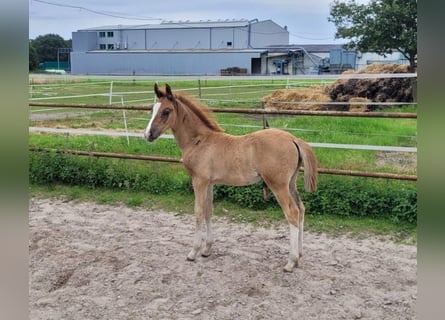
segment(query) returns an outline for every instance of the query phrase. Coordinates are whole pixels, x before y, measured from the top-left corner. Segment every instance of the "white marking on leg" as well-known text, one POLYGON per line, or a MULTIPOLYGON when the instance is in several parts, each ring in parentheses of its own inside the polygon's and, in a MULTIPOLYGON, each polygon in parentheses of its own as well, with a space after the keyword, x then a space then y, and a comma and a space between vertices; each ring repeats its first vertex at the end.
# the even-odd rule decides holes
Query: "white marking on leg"
POLYGON ((157 102, 159 103, 154 104, 153 108, 152 109, 152 116, 144 133, 144 137, 147 139, 148 139, 150 132, 152 124, 158 112, 161 105, 161 103, 157 102))
POLYGON ((300 220, 299 229, 299 235, 298 242, 299 256, 300 258, 303 254, 303 241, 304 223, 304 218, 301 222, 300 220))
POLYGON ((298 264, 299 252, 299 228, 291 224, 289 224, 290 228, 290 250, 289 255, 288 262, 284 268, 285 271, 291 272, 296 265, 298 264))
POLYGON ((197 226, 194 237, 193 246, 192 250, 190 252, 187 257, 187 260, 192 261, 194 261, 198 252, 200 251, 202 242, 202 231, 201 226, 197 226))
POLYGON ((206 239, 205 241, 206 245, 204 251, 202 252, 202 256, 206 257, 210 256, 211 252, 211 248, 213 243, 213 238, 211 224, 211 218, 206 216, 206 239))
POLYGON ((302 201, 300 199, 299 202, 298 206, 300 211, 299 218, 299 227, 300 231, 299 236, 299 257, 302 257, 303 255, 303 235, 304 231, 305 211, 305 207, 302 201))

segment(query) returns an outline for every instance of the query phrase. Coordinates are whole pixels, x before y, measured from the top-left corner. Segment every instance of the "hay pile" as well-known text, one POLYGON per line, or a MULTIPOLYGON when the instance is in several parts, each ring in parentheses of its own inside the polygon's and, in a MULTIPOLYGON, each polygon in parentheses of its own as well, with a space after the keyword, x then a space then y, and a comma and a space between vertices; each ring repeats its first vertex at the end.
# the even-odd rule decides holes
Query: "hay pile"
POLYGON ((322 103, 331 102, 329 95, 325 93, 323 88, 319 86, 312 86, 311 88, 299 89, 285 89, 277 90, 263 98, 262 101, 265 109, 274 110, 327 110, 327 105, 322 103), (316 104, 311 102, 321 102, 316 104))
MULTIPOLYGON (((370 102, 413 102, 413 92, 412 83, 410 78, 385 78, 383 79, 340 79, 327 87, 315 86, 305 89, 286 89, 278 90, 264 97, 262 100, 265 109, 276 110, 329 110, 362 112, 376 110, 377 106, 366 104, 370 102), (327 105, 326 102, 350 102, 354 104, 327 105)), ((357 74, 404 73, 408 73, 408 65, 375 63, 359 71, 345 71, 346 74, 357 74)))

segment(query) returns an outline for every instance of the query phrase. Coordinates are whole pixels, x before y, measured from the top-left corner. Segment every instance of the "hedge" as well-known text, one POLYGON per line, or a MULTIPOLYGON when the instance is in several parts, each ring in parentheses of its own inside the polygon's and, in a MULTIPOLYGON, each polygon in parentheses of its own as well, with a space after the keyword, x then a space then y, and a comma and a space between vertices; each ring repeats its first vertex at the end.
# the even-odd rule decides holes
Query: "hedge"
MULTIPOLYGON (((31 183, 40 184, 49 184, 60 183, 68 185, 79 185, 94 189, 98 188, 121 189, 147 192, 153 194, 181 193, 192 194, 191 181, 179 165, 162 164, 150 162, 83 157, 53 153, 30 153, 29 170, 29 178, 31 183)), ((415 183, 367 178, 326 176, 320 176, 317 192, 299 192, 304 203, 308 214, 332 214, 346 216, 388 217, 394 221, 405 221, 413 224, 417 224, 417 191, 415 183)), ((214 197, 216 201, 224 199, 251 209, 264 209, 272 206, 279 207, 271 191, 268 201, 263 198, 262 183, 244 187, 214 186, 214 197)), ((302 190, 302 181, 298 181, 298 189, 302 190)))

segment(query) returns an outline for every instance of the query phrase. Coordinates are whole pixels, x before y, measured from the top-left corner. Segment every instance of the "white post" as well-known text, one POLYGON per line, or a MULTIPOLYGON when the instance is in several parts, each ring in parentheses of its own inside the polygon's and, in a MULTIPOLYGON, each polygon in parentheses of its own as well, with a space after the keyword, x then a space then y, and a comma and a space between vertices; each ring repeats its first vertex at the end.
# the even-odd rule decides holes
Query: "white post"
POLYGON ((113 82, 112 80, 110 84, 109 99, 109 105, 113 104, 112 103, 113 87, 113 82))
MULTIPOLYGON (((130 143, 128 132, 127 123, 126 115, 126 111, 124 108, 123 112, 124 124, 126 135, 127 140, 127 144, 129 147, 130 143)), ((121 97, 121 103, 122 107, 124 104, 124 100, 122 95, 121 97)))

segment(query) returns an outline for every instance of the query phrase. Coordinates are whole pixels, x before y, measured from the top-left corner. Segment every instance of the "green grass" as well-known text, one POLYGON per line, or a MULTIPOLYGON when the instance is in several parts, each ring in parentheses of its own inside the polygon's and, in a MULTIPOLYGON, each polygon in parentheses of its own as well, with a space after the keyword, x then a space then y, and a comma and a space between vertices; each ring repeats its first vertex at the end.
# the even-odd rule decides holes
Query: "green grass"
MULTIPOLYGON (((298 118, 276 118, 268 122, 274 127, 298 129, 289 131, 302 139, 311 142, 318 142, 391 146, 416 146, 416 131, 415 122, 409 123, 398 123, 399 120, 379 119, 331 118, 300 117, 298 118)), ((69 149, 151 155, 175 157, 180 157, 180 151, 172 139, 161 139, 149 144, 141 138, 130 138, 130 143, 128 147, 126 138, 117 138, 102 136, 78 136, 30 134, 29 145, 48 148, 69 149)), ((342 149, 314 148, 320 167, 326 168, 377 171, 412 174, 416 173, 416 167, 376 167, 378 152, 375 151, 342 149)), ((61 120, 48 125, 55 126, 63 126, 71 128, 106 129, 123 129, 123 120, 117 116, 110 117, 101 112, 100 116, 96 115, 73 120, 61 120)), ((262 123, 239 115, 232 115, 218 114, 217 118, 228 133, 240 135, 260 129, 262 123)), ((128 122, 129 130, 142 132, 147 122, 134 120, 128 122)), ((49 124, 39 124, 44 126, 49 124)))

